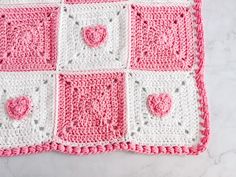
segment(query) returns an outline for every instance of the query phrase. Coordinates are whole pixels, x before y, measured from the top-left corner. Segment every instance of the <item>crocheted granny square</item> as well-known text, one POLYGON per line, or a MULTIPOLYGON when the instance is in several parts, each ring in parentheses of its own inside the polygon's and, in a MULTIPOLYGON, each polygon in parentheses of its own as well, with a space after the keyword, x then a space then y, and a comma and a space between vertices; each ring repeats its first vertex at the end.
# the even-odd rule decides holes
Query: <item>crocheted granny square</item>
POLYGON ((97 5, 69 5, 65 6, 62 14, 61 41, 59 68, 61 70, 93 70, 125 68, 127 64, 128 42, 128 8, 126 4, 99 4, 97 5))
POLYGON ((112 142, 116 142, 123 138, 126 131, 126 123, 125 118, 126 114, 125 93, 125 78, 124 73, 100 73, 96 74, 66 75, 60 75, 59 80, 59 105, 57 130, 57 134, 59 141, 67 142, 71 145, 75 144, 79 144, 82 146, 97 145, 112 142))
POLYGON ((54 124, 54 80, 54 76, 50 74, 22 73, 0 73, 0 141, 0 149, 6 149, 15 148, 19 151, 29 146, 41 145, 48 142, 52 141, 53 132, 54 124))
POLYGON ((131 8, 131 50, 131 68, 135 69, 148 70, 169 70, 173 71, 178 70, 189 70, 193 65, 194 60, 193 25, 193 16, 189 7, 154 7, 138 6, 132 5, 131 8))
POLYGON ((130 72, 128 76, 128 110, 129 114, 128 121, 128 131, 127 138, 129 141, 144 145, 167 146, 194 146, 199 140, 199 118, 200 112, 198 108, 198 100, 197 89, 195 86, 195 81, 192 75, 194 73, 178 72, 130 72))
POLYGON ((0 48, 0 71, 24 71, 47 70, 52 70, 56 69, 57 51, 57 31, 58 15, 59 9, 56 7, 42 7, 38 8, 5 8, 0 9, 0 31, 1 29, 0 38, 1 45, 0 48))

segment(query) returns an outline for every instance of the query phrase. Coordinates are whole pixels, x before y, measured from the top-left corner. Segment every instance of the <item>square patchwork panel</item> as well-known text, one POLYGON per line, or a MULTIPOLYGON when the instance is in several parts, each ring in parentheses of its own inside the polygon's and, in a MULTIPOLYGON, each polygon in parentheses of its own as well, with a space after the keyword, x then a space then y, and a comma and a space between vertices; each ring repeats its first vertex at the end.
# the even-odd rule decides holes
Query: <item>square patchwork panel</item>
POLYGON ((128 7, 126 4, 114 3, 109 4, 85 5, 68 5, 64 7, 62 20, 61 33, 60 55, 59 68, 61 70, 91 70, 110 69, 125 68, 127 64, 128 42, 128 7))
POLYGON ((98 73, 96 74, 64 75, 60 75, 59 80, 59 106, 57 130, 57 142, 64 144, 73 146, 74 145, 86 146, 101 145, 120 141, 123 139, 126 132, 126 115, 125 92, 125 73, 98 73))
POLYGON ((199 107, 200 107, 198 100, 199 99, 198 90, 196 86, 196 82, 192 74, 187 72, 143 72, 139 71, 129 73, 127 82, 128 86, 128 129, 127 140, 135 144, 151 146, 182 146, 191 147, 197 145, 200 140, 200 127, 199 127, 201 119, 199 107))
POLYGON ((49 74, 25 73, 0 73, 0 149, 22 148, 28 146, 41 145, 48 142, 52 140, 54 124, 54 92, 53 88, 54 80, 54 76, 49 74))
POLYGON ((194 61, 194 45, 193 36, 194 38, 193 22, 194 22, 191 10, 189 7, 184 7, 178 6, 174 7, 166 6, 156 7, 142 6, 132 5, 131 10, 131 65, 130 63, 132 69, 148 70, 163 71, 189 70, 192 68, 194 61))
POLYGON ((40 8, 4 8, 0 9, 0 28, 1 32, 0 37, 0 71, 23 71, 54 70, 56 69, 57 51, 57 33, 58 23, 59 7, 42 7, 40 8))
POLYGON ((47 151, 57 151, 77 155, 86 155, 120 150, 148 154, 180 154, 195 155, 205 150, 209 136, 209 117, 206 93, 204 86, 204 46, 201 10, 201 0, 0 0, 0 138, 0 156, 10 156, 37 153, 47 151))

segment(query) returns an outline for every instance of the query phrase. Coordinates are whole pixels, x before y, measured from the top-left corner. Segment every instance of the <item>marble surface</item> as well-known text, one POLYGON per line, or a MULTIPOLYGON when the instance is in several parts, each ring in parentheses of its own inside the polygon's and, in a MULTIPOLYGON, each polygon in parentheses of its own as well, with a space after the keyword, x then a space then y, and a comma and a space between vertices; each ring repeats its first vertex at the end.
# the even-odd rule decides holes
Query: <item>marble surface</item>
POLYGON ((99 177, 156 177, 236 177, 236 140, 235 136, 236 130, 236 34, 236 0, 204 0, 203 12, 204 16, 206 45, 206 78, 207 88, 210 106, 211 120, 211 135, 209 147, 207 151, 198 156, 152 156, 138 155, 131 153, 121 152, 117 152, 109 154, 86 156, 79 157, 66 155, 58 153, 46 153, 35 155, 7 158, 0 158, 0 177, 7 177, 82 177, 86 176, 99 177))

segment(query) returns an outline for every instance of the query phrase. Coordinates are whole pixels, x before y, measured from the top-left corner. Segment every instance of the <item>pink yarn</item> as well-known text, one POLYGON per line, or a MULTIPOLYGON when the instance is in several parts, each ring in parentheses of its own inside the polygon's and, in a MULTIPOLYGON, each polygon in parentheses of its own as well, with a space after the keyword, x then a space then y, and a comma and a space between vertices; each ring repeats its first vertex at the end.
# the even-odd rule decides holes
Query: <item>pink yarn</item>
POLYGON ((99 74, 71 75, 60 75, 59 82, 59 109, 57 133, 58 137, 63 140, 68 142, 85 143, 109 141, 116 140, 125 136, 126 128, 126 124, 125 117, 126 113, 125 104, 125 77, 124 73, 97 73, 99 74))
POLYGON ((168 95, 170 94, 162 93, 160 94, 153 94, 148 96, 147 102, 147 106, 148 106, 151 113, 156 116, 161 118, 162 117, 166 116, 170 111, 172 106, 172 98, 168 95))
POLYGON ((6 105, 6 109, 8 114, 10 118, 17 120, 20 120, 27 117, 31 110, 32 106, 32 102, 30 98, 25 96, 22 96, 20 97, 7 100, 6 105))
POLYGON ((100 45, 104 44, 107 38, 108 33, 107 30, 106 26, 100 25, 96 25, 98 26, 91 26, 83 28, 82 32, 84 40, 87 45, 92 48, 96 48, 102 46, 100 45))
POLYGON ((193 25, 191 14, 188 7, 172 7, 168 6, 160 7, 149 7, 138 5, 132 5, 131 8, 131 69, 147 70, 174 71, 189 70, 192 68, 194 61, 194 56, 193 25))
POLYGON ((0 17, 0 31, 1 29, 0 38, 0 44, 1 42, 0 51, 0 71, 25 71, 54 70, 56 69, 57 51, 57 27, 58 23, 59 7, 42 7, 40 8, 1 8, 0 11, 1 16, 0 17))

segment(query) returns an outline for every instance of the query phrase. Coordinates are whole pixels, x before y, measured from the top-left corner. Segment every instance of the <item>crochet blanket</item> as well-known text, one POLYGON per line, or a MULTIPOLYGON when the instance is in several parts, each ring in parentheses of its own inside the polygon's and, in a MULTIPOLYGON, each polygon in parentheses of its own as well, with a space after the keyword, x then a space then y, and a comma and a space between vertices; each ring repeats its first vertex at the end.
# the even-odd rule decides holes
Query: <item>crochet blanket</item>
POLYGON ((206 93, 204 86, 204 46, 201 10, 201 0, 134 0, 128 1, 108 0, 0 0, 0 156, 11 156, 38 153, 48 151, 58 151, 75 155, 92 154, 122 150, 148 154, 186 154, 195 155, 205 150, 209 135, 209 117, 206 93))

